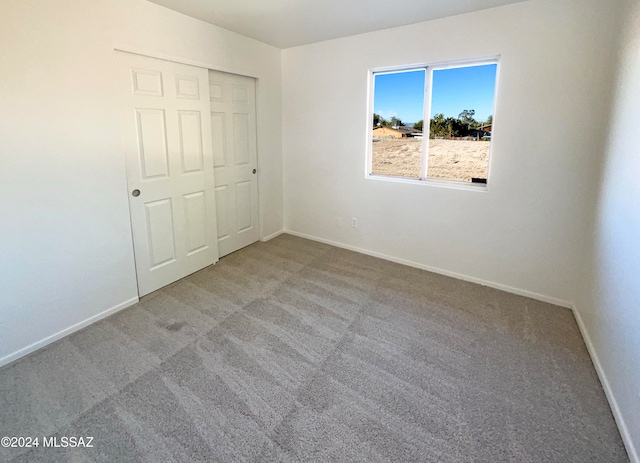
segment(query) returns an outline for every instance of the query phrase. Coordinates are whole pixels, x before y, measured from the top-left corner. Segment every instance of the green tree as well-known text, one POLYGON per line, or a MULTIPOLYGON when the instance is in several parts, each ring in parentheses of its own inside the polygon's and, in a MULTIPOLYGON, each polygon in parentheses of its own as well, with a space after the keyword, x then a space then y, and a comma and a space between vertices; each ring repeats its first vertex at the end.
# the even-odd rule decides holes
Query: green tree
POLYGON ((373 127, 382 126, 390 126, 393 124, 389 121, 388 121, 383 117, 378 114, 374 113, 373 116, 373 127))
POLYGON ((430 126, 429 134, 430 138, 441 137, 445 136, 445 126, 444 121, 445 119, 444 114, 440 113, 435 115, 430 121, 430 126))
POLYGON ((466 124, 470 126, 472 123, 476 122, 474 118, 472 117, 476 114, 474 109, 468 110, 465 109, 459 114, 458 119, 464 124, 466 124))
POLYGON ((430 138, 441 137, 445 137, 449 138, 459 136, 465 136, 468 132, 468 126, 459 119, 457 119, 450 117, 445 118, 444 114, 436 114, 430 121, 430 127, 429 134, 430 138))
POLYGON ((475 115, 475 110, 471 109, 472 110, 463 110, 463 112, 459 114, 458 118, 460 122, 463 127, 462 132, 459 134, 462 136, 468 136, 471 129, 479 127, 481 123, 475 120, 473 116, 475 115))
POLYGON ((414 129, 422 131, 423 129, 423 125, 424 121, 422 120, 419 121, 415 123, 414 123, 413 127, 414 129))

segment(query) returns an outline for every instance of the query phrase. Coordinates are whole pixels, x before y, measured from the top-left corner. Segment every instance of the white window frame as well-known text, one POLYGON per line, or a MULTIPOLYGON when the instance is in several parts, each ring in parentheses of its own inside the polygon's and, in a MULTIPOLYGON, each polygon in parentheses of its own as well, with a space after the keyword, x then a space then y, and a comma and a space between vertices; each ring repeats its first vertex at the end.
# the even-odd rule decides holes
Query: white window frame
POLYGON ((479 191, 487 191, 489 186, 492 159, 493 141, 495 134, 495 130, 493 126, 487 169, 487 183, 474 183, 452 180, 431 178, 427 178, 428 164, 429 130, 431 107, 432 83, 432 73, 436 70, 477 66, 491 64, 496 64, 496 78, 494 88, 493 112, 492 125, 495 125, 496 116, 495 112, 498 89, 498 85, 500 70, 500 55, 488 57, 456 61, 375 68, 369 69, 368 74, 368 97, 367 120, 367 144, 365 174, 366 179, 415 184, 479 191), (425 80, 423 114, 423 130, 420 179, 372 173, 373 161, 373 132, 371 125, 374 109, 375 83, 375 75, 398 73, 418 70, 425 70, 425 80))

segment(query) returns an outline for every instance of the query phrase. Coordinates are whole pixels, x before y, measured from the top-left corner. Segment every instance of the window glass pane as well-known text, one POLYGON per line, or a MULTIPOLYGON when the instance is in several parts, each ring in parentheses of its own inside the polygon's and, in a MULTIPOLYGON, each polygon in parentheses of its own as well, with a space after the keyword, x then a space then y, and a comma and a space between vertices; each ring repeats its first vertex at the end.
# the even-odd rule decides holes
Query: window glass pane
POLYGON ((486 183, 491 139, 495 85, 497 64, 491 64, 436 70, 432 74, 427 177, 431 178, 470 182, 486 183))
POLYGON ((475 182, 486 183, 489 160, 489 149, 491 142, 491 125, 493 121, 493 106, 497 64, 480 65, 448 69, 434 70, 431 85, 431 120, 429 126, 429 155, 427 163, 427 177, 466 182, 475 182))
POLYGON ((373 132, 372 145, 372 174, 414 178, 420 178, 422 147, 422 122, 424 110, 424 91, 425 73, 424 69, 390 73, 379 73, 374 75, 374 112, 372 122, 373 132))

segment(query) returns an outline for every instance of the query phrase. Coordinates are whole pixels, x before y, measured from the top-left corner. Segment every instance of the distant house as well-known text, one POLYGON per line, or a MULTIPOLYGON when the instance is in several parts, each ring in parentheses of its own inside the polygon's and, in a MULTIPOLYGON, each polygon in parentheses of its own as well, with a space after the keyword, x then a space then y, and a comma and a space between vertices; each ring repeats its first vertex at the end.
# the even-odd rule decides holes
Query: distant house
POLYGON ((397 127, 397 129, 402 132, 408 137, 412 137, 416 138, 418 137, 422 137, 423 134, 422 131, 409 126, 401 126, 397 127))
POLYGON ((490 124, 479 127, 470 130, 470 136, 479 140, 484 137, 490 137, 491 135, 492 126, 493 125, 490 124))
POLYGON ((393 127, 387 126, 381 126, 373 128, 373 136, 379 138, 403 138, 422 137, 422 131, 412 128, 414 127, 402 126, 393 127))
POLYGON ((406 137, 406 134, 398 129, 387 126, 381 126, 373 128, 373 136, 380 138, 402 138, 406 137))

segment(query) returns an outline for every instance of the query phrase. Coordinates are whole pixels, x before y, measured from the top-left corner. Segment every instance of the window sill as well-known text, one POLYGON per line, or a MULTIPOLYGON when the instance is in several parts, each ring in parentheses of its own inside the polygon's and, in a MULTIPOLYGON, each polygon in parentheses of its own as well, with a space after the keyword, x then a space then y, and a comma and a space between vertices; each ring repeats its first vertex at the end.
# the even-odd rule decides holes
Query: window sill
POLYGON ((430 179, 432 178, 423 179, 391 176, 376 174, 367 174, 364 178, 371 180, 418 185, 423 185, 427 186, 480 192, 488 192, 488 184, 464 182, 458 181, 439 179, 430 179))

